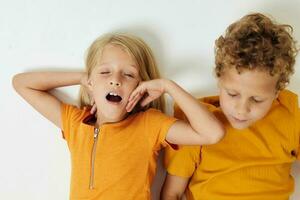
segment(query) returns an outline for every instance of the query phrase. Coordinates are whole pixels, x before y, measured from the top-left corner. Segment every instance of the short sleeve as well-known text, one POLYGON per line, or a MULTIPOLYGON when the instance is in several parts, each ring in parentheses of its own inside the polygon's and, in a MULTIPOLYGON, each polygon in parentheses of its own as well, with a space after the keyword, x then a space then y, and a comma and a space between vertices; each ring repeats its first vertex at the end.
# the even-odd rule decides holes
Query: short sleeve
POLYGON ((62 125, 61 130, 63 138, 67 141, 69 141, 70 137, 71 132, 72 134, 72 129, 74 128, 74 124, 79 120, 82 113, 82 110, 73 105, 62 103, 61 106, 61 119, 62 125))
POLYGON ((165 139, 169 129, 177 119, 173 117, 168 116, 160 111, 155 109, 149 109, 146 114, 146 122, 145 120, 146 126, 146 131, 149 132, 149 139, 150 143, 155 151, 159 150, 163 147, 169 146, 170 145, 165 139))
POLYGON ((164 165, 168 173, 172 175, 179 176, 184 178, 188 178, 191 177, 199 164, 200 160, 200 151, 201 147, 199 146, 180 146, 180 148, 176 151, 169 147, 168 146, 165 150, 164 165))

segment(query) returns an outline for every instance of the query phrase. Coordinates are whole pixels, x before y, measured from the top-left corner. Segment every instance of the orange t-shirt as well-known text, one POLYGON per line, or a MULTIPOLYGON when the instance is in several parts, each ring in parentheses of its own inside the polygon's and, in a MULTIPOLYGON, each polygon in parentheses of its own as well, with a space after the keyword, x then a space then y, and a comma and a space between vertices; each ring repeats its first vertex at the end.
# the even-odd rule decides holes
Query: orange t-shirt
POLYGON ((80 109, 71 105, 65 104, 61 105, 63 138, 67 141, 71 156, 71 164, 72 168, 71 177, 71 182, 70 199, 75 200, 79 199, 94 200, 98 199, 109 200, 123 200, 127 199, 134 200, 142 199, 140 200, 150 199, 150 188, 152 180, 155 174, 158 151, 169 144, 164 140, 169 129, 176 119, 168 116, 155 109, 149 109, 144 112, 140 112, 129 116, 125 119, 116 123, 110 123, 101 125, 95 150, 94 171, 93 178, 94 186, 93 190, 89 188, 92 169, 91 166, 94 141, 94 126, 85 121, 90 117, 88 108, 80 109))
MULTIPOLYGON (((265 117, 246 129, 241 130, 233 129, 226 119, 219 106, 219 101, 218 97, 210 97, 199 100, 206 105, 224 125, 226 129, 226 135, 218 144, 189 147, 185 145, 175 152, 167 147, 165 157, 165 163, 168 173, 173 175, 190 178, 186 193, 188 200, 288 200, 294 188, 294 181, 290 173, 292 163, 300 158, 300 111, 298 103, 297 95, 287 90, 280 92, 278 99, 274 100, 272 107, 265 117)), ((183 113, 177 108, 175 111, 175 117, 184 118, 183 113)))

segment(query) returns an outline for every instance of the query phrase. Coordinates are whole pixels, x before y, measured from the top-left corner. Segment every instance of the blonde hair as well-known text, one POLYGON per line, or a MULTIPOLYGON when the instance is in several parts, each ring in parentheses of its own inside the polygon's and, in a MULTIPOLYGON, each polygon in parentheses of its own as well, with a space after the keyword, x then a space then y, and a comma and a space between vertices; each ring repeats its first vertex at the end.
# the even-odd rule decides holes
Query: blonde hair
MULTIPOLYGON (((141 39, 135 36, 127 34, 121 34, 114 33, 101 36, 94 41, 91 45, 87 51, 86 60, 86 72, 90 78, 91 73, 101 58, 102 52, 104 48, 107 44, 118 46, 127 52, 134 59, 137 64, 139 68, 139 74, 142 81, 146 81, 154 79, 160 78, 160 76, 155 59, 151 50, 149 46, 141 39)), ((131 113, 135 113, 149 108, 153 108, 158 109, 164 112, 165 110, 165 101, 162 95, 161 97, 151 102, 150 104, 143 108, 138 105, 135 108, 131 113)), ((80 107, 91 106, 91 100, 85 87, 81 86, 79 95, 80 107)))

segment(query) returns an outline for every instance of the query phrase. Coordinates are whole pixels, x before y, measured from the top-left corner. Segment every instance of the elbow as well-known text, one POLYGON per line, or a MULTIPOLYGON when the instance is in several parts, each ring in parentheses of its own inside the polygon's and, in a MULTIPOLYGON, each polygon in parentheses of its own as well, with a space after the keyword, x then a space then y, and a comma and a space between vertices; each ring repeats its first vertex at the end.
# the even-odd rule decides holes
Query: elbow
POLYGON ((215 144, 219 142, 224 137, 225 133, 226 132, 224 127, 221 125, 219 125, 219 128, 215 130, 215 132, 211 134, 210 135, 209 139, 208 144, 215 144))
POLYGON ((12 78, 12 82, 11 82, 13 87, 17 93, 21 93, 20 92, 22 89, 27 87, 26 81, 27 77, 26 78, 26 73, 21 73, 14 75, 12 78))
POLYGON ((17 74, 13 76, 12 80, 12 84, 13 88, 17 91, 20 85, 21 85, 20 82, 22 74, 17 74))

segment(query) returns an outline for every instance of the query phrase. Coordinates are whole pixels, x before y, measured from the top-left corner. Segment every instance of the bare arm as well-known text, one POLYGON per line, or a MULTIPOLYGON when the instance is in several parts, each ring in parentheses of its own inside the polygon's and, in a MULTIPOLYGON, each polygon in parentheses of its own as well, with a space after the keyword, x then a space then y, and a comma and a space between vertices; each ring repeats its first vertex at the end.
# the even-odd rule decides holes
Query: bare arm
POLYGON ((212 113, 204 106, 199 103, 194 97, 184 90, 174 82, 169 80, 163 79, 158 79, 141 83, 131 95, 129 104, 127 108, 131 110, 133 107, 146 92, 149 94, 141 103, 143 106, 147 104, 157 98, 164 93, 168 93, 174 100, 185 114, 188 120, 188 123, 180 120, 173 124, 169 130, 166 137, 167 141, 174 144, 187 145, 193 145, 212 144, 218 142, 223 136, 225 131, 222 125, 212 113))
POLYGON ((184 195, 185 190, 188 184, 189 179, 187 178, 183 178, 181 177, 168 174, 166 178, 162 189, 161 196, 161 200, 182 200, 184 195))
POLYGON ((194 97, 172 81, 166 80, 166 92, 171 96, 187 117, 189 124, 182 121, 179 121, 172 126, 169 131, 166 138, 169 142, 177 144, 193 144, 197 145, 208 144, 212 144, 218 142, 223 136, 225 131, 222 125, 212 113, 204 106, 199 103, 194 97), (182 134, 183 131, 186 134, 182 134))
POLYGON ((48 91, 55 88, 65 86, 80 84, 81 80, 84 75, 84 72, 30 72, 28 73, 23 73, 15 75, 12 80, 13 86, 17 92, 21 96, 40 113, 49 120, 54 123, 57 127, 62 128, 61 119, 61 101, 54 96, 49 93, 48 91))

